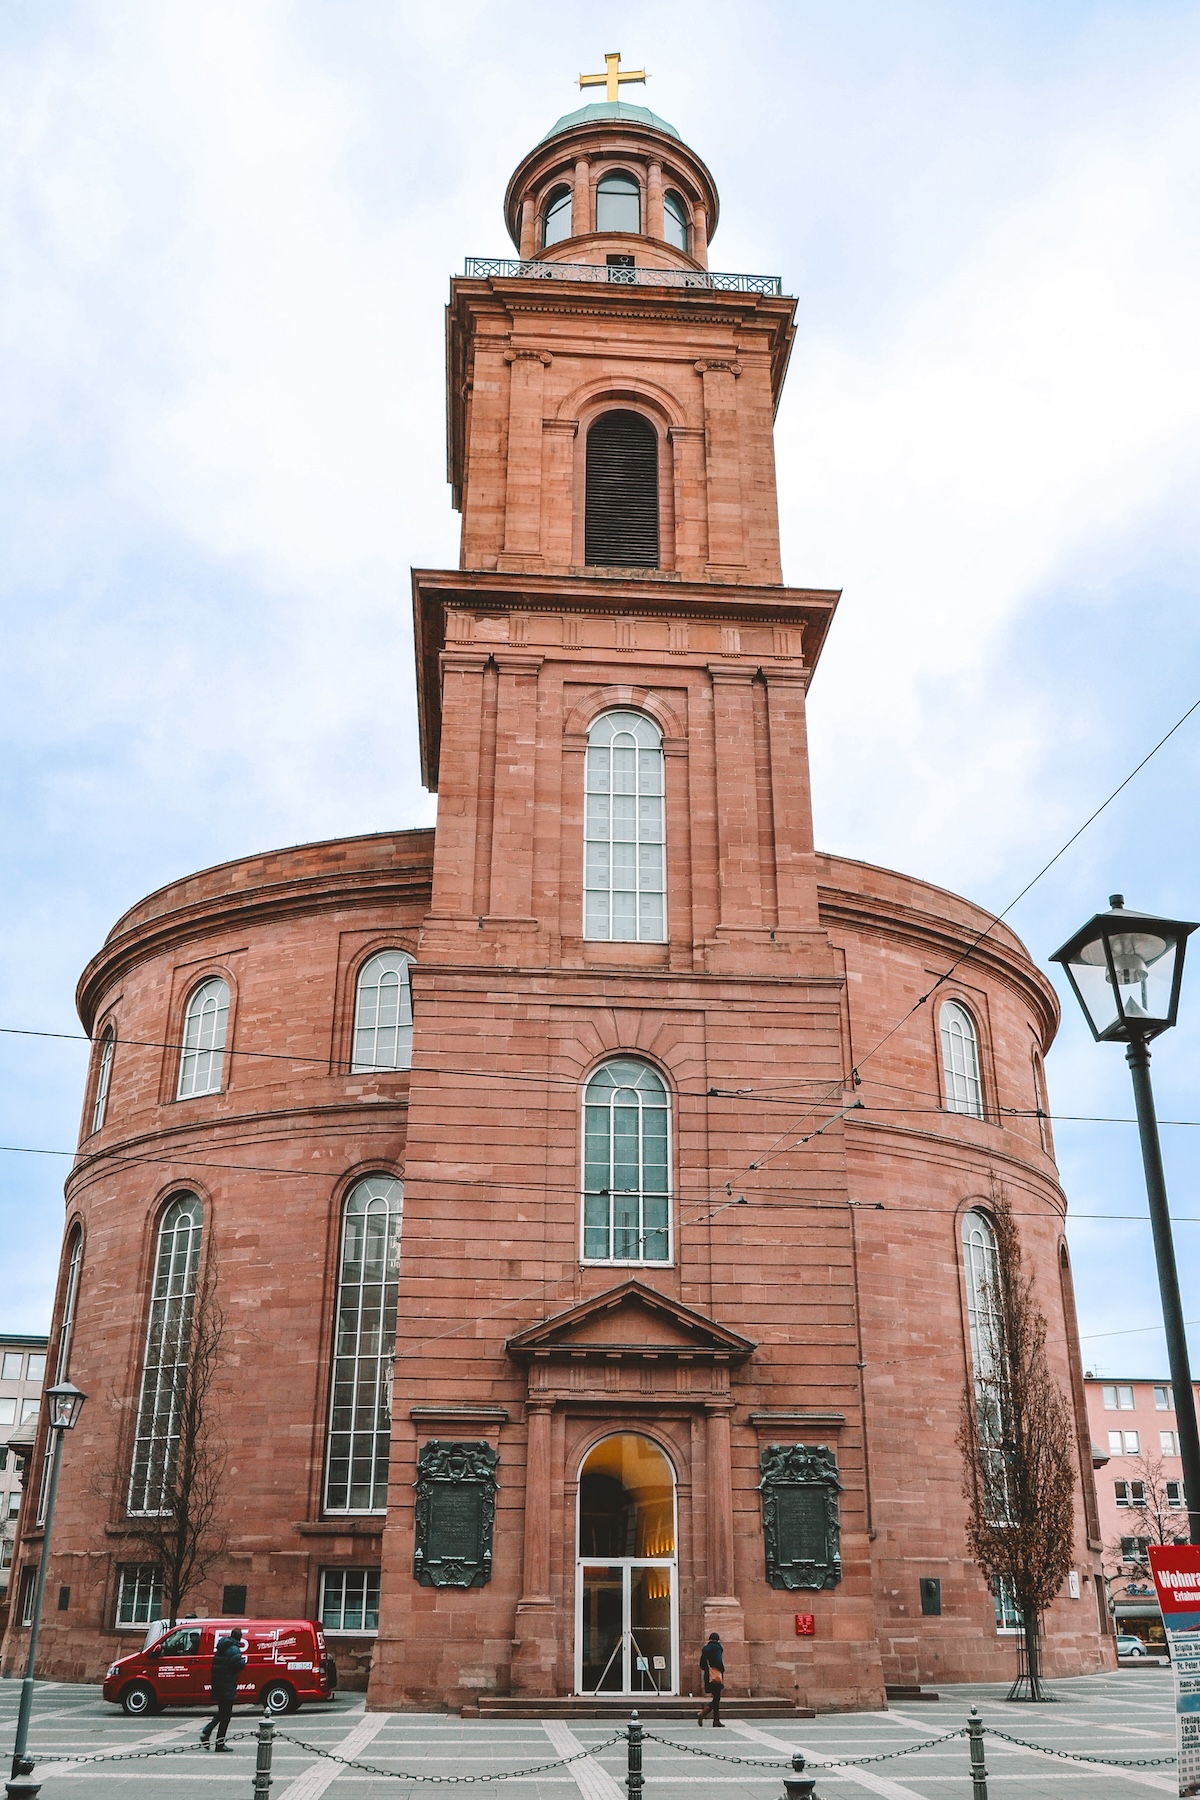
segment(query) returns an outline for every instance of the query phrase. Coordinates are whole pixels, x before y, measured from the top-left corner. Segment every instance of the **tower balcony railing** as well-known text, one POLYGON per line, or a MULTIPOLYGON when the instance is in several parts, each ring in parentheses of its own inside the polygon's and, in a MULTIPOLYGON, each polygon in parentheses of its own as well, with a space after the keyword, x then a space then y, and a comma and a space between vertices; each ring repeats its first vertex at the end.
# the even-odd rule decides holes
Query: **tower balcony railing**
POLYGON ((569 263, 536 259, 527 260, 500 258, 468 257, 465 261, 465 275, 469 278, 533 279, 642 287, 690 289, 779 296, 782 292, 782 279, 777 276, 666 268, 569 263))

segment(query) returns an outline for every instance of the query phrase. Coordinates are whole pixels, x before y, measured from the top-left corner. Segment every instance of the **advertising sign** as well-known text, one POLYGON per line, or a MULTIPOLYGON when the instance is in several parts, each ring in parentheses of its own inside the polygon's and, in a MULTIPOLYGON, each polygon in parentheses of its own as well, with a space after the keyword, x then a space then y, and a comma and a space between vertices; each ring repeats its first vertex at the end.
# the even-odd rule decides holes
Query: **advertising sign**
POLYGON ((1165 1629, 1175 1681, 1179 1796, 1200 1796, 1200 1545, 1160 1546, 1151 1545, 1148 1552, 1165 1629))

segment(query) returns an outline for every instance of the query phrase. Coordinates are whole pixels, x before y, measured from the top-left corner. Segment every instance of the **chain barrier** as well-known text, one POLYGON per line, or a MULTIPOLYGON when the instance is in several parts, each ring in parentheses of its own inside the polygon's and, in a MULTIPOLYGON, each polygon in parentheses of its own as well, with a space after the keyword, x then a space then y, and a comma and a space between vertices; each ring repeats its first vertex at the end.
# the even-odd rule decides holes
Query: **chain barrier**
POLYGON ((275 1737, 320 1758, 379 1776, 429 1784, 454 1785, 481 1784, 526 1777, 568 1765, 610 1748, 626 1739, 624 1728, 609 1739, 568 1756, 520 1769, 465 1775, 445 1775, 409 1772, 386 1769, 337 1754, 294 1738, 276 1727, 275 1737))
POLYGON ((1175 1753, 1149 1757, 1121 1759, 1076 1753, 1036 1744, 1011 1735, 985 1724, 983 1730, 987 1734, 1005 1741, 1052 1757, 1084 1763, 1115 1767, 1141 1768, 1173 1764, 1177 1761, 1175 1753))
MULTIPOLYGON (((896 1750, 859 1757, 825 1757, 814 1751, 809 1760, 827 1767, 846 1766, 857 1766, 885 1761, 908 1755, 963 1736, 967 1728, 963 1728, 896 1750)), ((645 1730, 644 1737, 694 1755, 732 1763, 763 1768, 792 1766, 790 1758, 741 1757, 662 1737, 645 1730)))
MULTIPOLYGON (((206 1746, 194 1741, 158 1748, 108 1753, 94 1753, 75 1755, 46 1753, 41 1755, 33 1754, 28 1758, 36 1765, 85 1764, 142 1760, 166 1756, 176 1756, 204 1750, 206 1746)), ((231 1743, 256 1737, 257 1732, 245 1731, 229 1734, 225 1741, 231 1743)))

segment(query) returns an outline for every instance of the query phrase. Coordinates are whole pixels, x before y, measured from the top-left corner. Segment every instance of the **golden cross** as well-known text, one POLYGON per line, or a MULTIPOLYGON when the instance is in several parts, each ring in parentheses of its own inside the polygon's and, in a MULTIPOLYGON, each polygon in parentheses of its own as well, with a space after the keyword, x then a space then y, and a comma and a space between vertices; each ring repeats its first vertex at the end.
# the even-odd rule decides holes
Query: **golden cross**
POLYGON ((619 84, 630 83, 644 83, 646 79, 646 70, 621 71, 619 67, 621 52, 605 54, 606 72, 595 74, 580 74, 578 85, 582 88, 602 85, 606 87, 606 100, 613 103, 619 100, 619 84))

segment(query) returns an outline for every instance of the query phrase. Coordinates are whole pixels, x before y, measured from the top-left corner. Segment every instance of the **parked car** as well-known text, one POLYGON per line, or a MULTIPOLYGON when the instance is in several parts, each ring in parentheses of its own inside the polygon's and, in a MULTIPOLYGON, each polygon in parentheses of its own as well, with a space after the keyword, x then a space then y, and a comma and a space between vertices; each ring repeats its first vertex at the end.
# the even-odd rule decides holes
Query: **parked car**
POLYGON ((295 1711, 304 1701, 331 1700, 336 1693, 337 1667, 328 1653, 323 1627, 313 1620, 187 1620, 153 1637, 139 1650, 112 1663, 103 1683, 104 1700, 120 1705, 128 1716, 139 1717, 172 1705, 202 1706, 211 1703, 211 1668, 215 1646, 240 1624, 246 1661, 238 1686, 237 1704, 257 1704, 275 1714, 295 1711))
POLYGON ((1118 1634, 1116 1641, 1117 1656, 1140 1657, 1147 1654, 1147 1647, 1141 1638, 1132 1634, 1118 1634))

